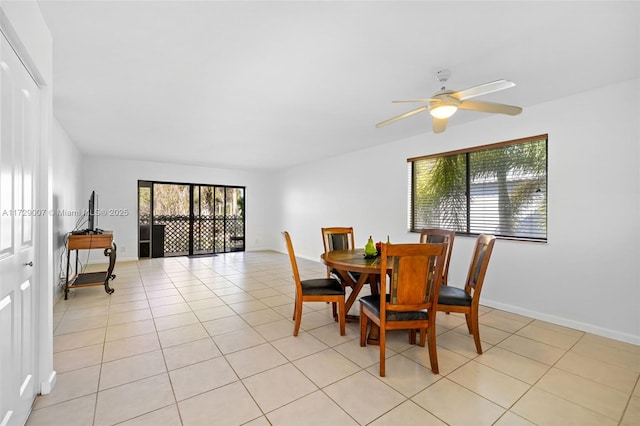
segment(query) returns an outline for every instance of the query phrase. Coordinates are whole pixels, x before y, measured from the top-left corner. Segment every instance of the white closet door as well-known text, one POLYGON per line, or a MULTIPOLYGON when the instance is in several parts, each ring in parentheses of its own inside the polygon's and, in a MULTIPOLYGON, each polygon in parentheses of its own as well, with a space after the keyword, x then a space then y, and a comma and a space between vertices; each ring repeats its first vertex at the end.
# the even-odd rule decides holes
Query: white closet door
POLYGON ((34 229, 36 215, 48 213, 34 210, 38 137, 40 137, 39 102, 39 89, 3 35, 1 35, 0 46, 0 358, 0 425, 23 425, 26 421, 36 394, 36 365, 37 285, 34 281, 34 229))

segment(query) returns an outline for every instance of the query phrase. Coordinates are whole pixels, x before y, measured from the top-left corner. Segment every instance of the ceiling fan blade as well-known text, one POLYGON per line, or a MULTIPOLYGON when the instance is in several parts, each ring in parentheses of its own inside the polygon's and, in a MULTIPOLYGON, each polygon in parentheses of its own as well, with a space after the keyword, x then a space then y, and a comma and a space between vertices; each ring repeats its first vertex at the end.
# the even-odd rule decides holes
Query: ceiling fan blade
POLYGON ((433 122, 433 129, 434 133, 439 133, 443 132, 446 128, 448 120, 449 119, 443 118, 445 119, 439 119, 434 117, 433 122))
POLYGON ((428 109, 428 106, 422 106, 420 107, 402 114, 384 121, 377 124, 376 125, 377 128, 387 125, 400 120, 411 116, 426 110, 428 109))
POLYGON ((429 98, 425 98, 427 99, 416 99, 398 100, 394 100, 391 102, 396 103, 415 102, 428 102, 437 101, 440 99, 429 98))
POLYGON ((463 100, 478 96, 487 94, 510 88, 515 86, 514 82, 502 79, 491 82, 479 85, 455 92, 450 95, 462 101, 463 100))
POLYGON ((458 109, 477 111, 491 113, 498 113, 510 115, 517 115, 522 112, 522 108, 520 107, 496 103, 487 102, 483 101, 464 101, 459 104, 458 109))

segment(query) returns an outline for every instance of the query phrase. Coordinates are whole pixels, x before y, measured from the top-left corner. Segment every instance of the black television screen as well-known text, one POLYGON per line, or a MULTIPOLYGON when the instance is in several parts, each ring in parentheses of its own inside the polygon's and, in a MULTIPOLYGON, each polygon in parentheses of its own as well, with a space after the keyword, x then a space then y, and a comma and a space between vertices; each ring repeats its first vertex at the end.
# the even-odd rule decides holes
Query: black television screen
POLYGON ((95 231, 95 227, 96 225, 95 220, 96 198, 96 194, 93 190, 89 199, 88 214, 88 224, 87 231, 91 232, 95 231))

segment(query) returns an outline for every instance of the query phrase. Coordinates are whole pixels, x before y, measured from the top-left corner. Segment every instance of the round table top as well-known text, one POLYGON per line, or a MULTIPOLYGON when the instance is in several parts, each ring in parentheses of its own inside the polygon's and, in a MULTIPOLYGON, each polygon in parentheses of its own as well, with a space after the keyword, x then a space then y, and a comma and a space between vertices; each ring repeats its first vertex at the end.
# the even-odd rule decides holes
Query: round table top
POLYGON ((364 249, 355 249, 353 250, 338 250, 330 251, 321 255, 322 262, 328 266, 340 270, 344 270, 352 272, 369 273, 367 274, 378 273, 379 275, 380 267, 380 257, 370 258, 366 258, 364 254, 364 249))

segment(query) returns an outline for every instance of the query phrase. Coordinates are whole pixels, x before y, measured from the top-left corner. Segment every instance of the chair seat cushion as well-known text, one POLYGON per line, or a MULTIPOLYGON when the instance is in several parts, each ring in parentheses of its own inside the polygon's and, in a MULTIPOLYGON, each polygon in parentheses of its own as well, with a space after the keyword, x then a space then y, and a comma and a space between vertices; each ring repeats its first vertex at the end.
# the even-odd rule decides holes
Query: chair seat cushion
MULTIPOLYGON (((347 273, 351 279, 355 282, 357 282, 361 274, 357 272, 346 271, 348 272, 347 273)), ((343 281, 342 277, 337 269, 333 268, 332 268, 330 272, 335 276, 337 280, 341 282, 343 281)))
POLYGON ((303 295, 344 295, 345 291, 341 284, 335 278, 319 278, 315 279, 301 280, 302 291, 303 295))
POLYGON ((361 275, 362 274, 358 272, 348 271, 348 273, 351 278, 354 282, 357 282, 359 279, 361 275))
MULTIPOLYGON (((387 310, 386 321, 403 321, 426 320, 428 319, 428 315, 427 310, 412 311, 404 312, 387 310)), ((380 317, 380 295, 368 295, 360 298, 360 303, 380 317)), ((391 299, 388 293, 386 296, 387 302, 391 299)))
POLYGON ((471 306, 472 300, 471 295, 461 288, 449 286, 440 286, 438 304, 443 305, 468 306, 471 306))

